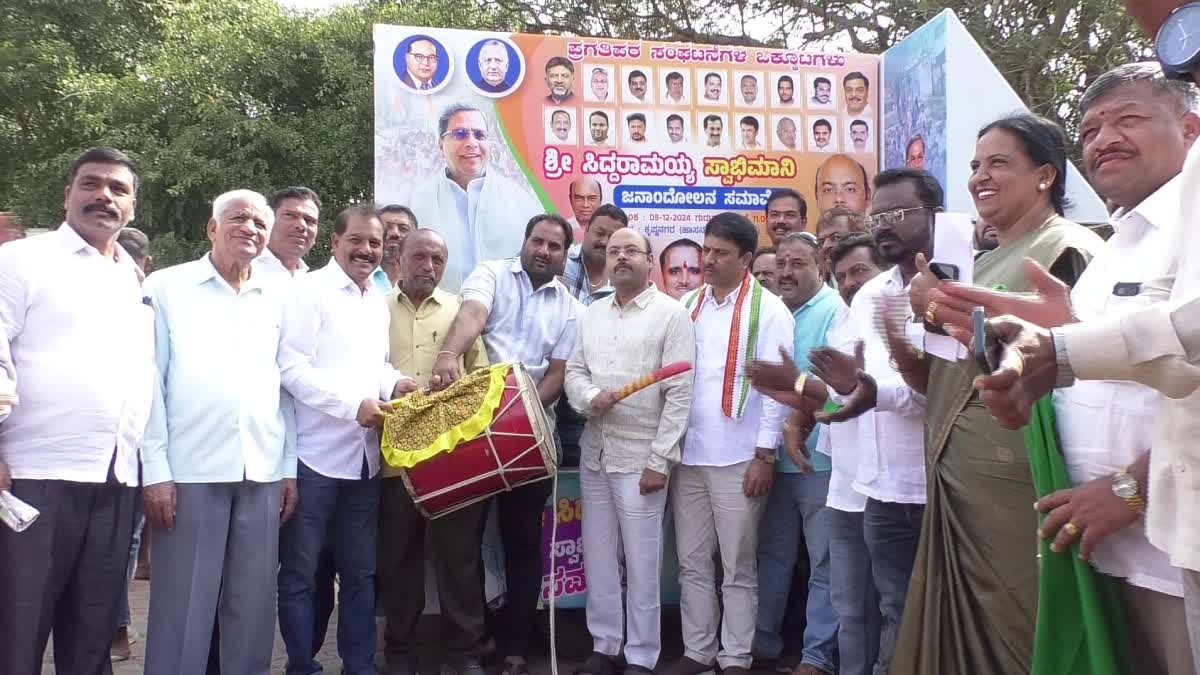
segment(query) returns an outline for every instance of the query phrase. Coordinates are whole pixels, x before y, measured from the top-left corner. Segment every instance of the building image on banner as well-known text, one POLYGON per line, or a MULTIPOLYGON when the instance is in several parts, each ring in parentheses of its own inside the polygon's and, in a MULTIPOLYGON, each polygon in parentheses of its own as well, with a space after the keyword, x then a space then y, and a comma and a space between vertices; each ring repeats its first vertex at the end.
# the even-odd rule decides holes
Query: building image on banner
POLYGON ((518 255, 527 220, 541 212, 559 213, 571 222, 578 242, 598 204, 613 203, 627 211, 631 225, 648 236, 654 250, 653 280, 674 297, 701 284, 698 251, 706 221, 721 211, 739 211, 758 223, 765 243, 765 201, 772 188, 790 187, 805 196, 808 228, 813 229, 822 210, 839 204, 863 211, 871 177, 879 170, 879 57, 856 54, 817 54, 760 48, 704 46, 394 26, 375 26, 375 191, 379 204, 400 203, 415 209, 420 226, 437 229, 447 241, 450 254, 443 285, 455 291, 478 262, 518 255))
POLYGON ((906 167, 924 169, 934 175, 943 186, 947 185, 946 124, 947 117, 945 15, 941 15, 924 25, 887 52, 883 64, 885 87, 883 120, 885 134, 883 168, 906 167))

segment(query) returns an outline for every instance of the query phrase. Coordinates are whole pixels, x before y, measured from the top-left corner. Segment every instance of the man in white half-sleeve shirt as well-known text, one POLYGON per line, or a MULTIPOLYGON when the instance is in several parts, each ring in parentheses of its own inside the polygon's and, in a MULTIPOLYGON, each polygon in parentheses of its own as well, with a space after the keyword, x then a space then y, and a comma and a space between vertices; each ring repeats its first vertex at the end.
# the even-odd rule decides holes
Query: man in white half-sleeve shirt
MULTIPOLYGON (((567 360, 574 346, 577 318, 582 307, 556 276, 563 274, 568 247, 572 244, 572 227, 558 215, 544 214, 532 217, 526 225, 520 257, 481 263, 462 286, 463 304, 455 318, 436 361, 431 386, 442 389, 461 376, 459 357, 481 336, 492 365, 512 360, 524 364, 538 391, 539 398, 546 410, 551 429, 555 426, 553 407, 562 390, 567 360)), ((551 481, 538 481, 503 493, 497 497, 497 512, 505 553, 505 577, 508 595, 503 619, 498 622, 500 649, 509 671, 527 670, 526 653, 536 625, 536 609, 542 580, 541 529, 543 509, 552 487, 551 481)))
POLYGON ((113 148, 92 148, 72 162, 64 197, 66 221, 51 233, 7 243, 0 250, 0 331, 6 334, 13 364, 20 375, 17 385, 18 404, 0 427, 0 464, 9 466, 12 493, 42 512, 37 521, 21 534, 0 526, 0 673, 39 673, 49 634, 54 633, 55 667, 61 673, 110 673, 110 649, 131 541, 138 474, 138 450, 151 408, 154 369, 153 312, 143 301, 137 266, 116 241, 120 229, 133 219, 138 181, 131 159, 113 148))
POLYGON ((592 674, 614 671, 625 637, 626 673, 649 675, 660 655, 660 584, 663 544, 663 524, 669 472, 679 461, 679 443, 686 426, 691 401, 692 373, 677 375, 616 403, 615 390, 667 364, 694 361, 695 333, 690 317, 680 304, 648 282, 653 259, 648 238, 628 227, 615 230, 607 244, 607 274, 616 292, 591 304, 583 315, 574 351, 567 367, 566 387, 569 398, 588 419, 581 441, 580 488, 587 517, 583 530, 585 566, 588 570, 587 619, 595 650, 581 670, 592 674), (617 541, 624 545, 627 599, 623 600, 617 541))
POLYGON ((689 425, 679 466, 672 477, 671 500, 675 521, 684 524, 676 529, 685 655, 667 671, 672 675, 692 675, 712 670, 714 661, 729 675, 744 675, 749 671, 758 605, 756 563, 758 523, 774 476, 781 429, 789 409, 752 389, 744 368, 754 359, 778 360, 780 353, 792 354, 794 320, 781 299, 763 288, 748 271, 757 244, 758 230, 748 219, 736 213, 721 213, 707 223, 703 248, 704 285, 683 298, 694 322, 697 339, 695 379, 689 425), (713 554, 721 552, 723 617, 717 600, 713 554), (718 648, 717 624, 721 625, 720 654, 718 648))
POLYGON ((383 297, 370 280, 382 257, 383 226, 372 207, 360 204, 343 210, 336 218, 332 237, 333 261, 297 280, 284 312, 279 361, 283 386, 295 399, 297 435, 297 471, 298 501, 296 514, 281 530, 278 586, 280 631, 288 653, 288 672, 321 672, 313 658, 314 594, 318 557, 327 540, 332 545, 339 584, 338 644, 344 672, 350 675, 373 675, 376 639, 374 587, 380 453, 378 432, 390 401, 416 388, 414 382, 392 368, 389 362, 389 314, 383 297))
POLYGON ((253 262, 265 246, 274 216, 262 194, 237 189, 217 197, 206 231, 213 248, 203 258, 155 273, 146 280, 146 291, 155 309, 157 378, 152 412, 143 445, 144 498, 155 541, 155 576, 150 599, 146 662, 147 672, 205 673, 214 617, 222 627, 221 672, 255 674, 270 671, 275 619, 274 579, 278 561, 278 524, 292 513, 296 498, 294 446, 288 445, 285 425, 292 420, 281 407, 278 355, 284 289, 253 273, 253 262))

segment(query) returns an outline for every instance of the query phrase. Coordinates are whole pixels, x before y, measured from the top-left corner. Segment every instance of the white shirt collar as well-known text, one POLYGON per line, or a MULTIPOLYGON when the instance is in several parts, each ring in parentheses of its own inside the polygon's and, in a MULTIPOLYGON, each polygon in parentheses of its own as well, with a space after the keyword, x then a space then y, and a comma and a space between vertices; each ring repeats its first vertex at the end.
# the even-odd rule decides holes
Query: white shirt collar
POLYGON ((1116 232, 1135 219, 1146 225, 1157 228, 1173 226, 1178 216, 1178 208, 1182 183, 1182 174, 1178 174, 1167 182, 1132 209, 1119 209, 1111 216, 1110 223, 1116 232))

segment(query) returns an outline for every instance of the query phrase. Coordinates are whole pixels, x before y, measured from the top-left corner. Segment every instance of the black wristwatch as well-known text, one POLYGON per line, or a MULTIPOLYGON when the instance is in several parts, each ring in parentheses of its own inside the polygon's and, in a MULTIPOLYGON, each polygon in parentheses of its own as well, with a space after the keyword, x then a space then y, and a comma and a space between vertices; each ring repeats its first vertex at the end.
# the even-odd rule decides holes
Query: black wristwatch
POLYGON ((1188 2, 1172 11, 1159 29, 1155 41, 1156 54, 1165 74, 1169 78, 1193 82, 1192 72, 1200 63, 1200 2, 1188 2))

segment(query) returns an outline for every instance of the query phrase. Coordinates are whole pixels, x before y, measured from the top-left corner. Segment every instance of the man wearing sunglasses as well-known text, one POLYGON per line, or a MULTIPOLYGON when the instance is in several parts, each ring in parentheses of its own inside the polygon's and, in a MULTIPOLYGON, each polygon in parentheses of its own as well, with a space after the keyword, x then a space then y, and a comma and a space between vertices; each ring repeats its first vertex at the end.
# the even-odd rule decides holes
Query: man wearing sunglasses
POLYGON ((439 147, 446 167, 395 201, 411 205, 419 223, 427 223, 441 235, 455 254, 447 262, 443 285, 448 292, 456 292, 467 274, 482 260, 510 257, 520 250, 526 222, 543 210, 527 186, 504 176, 490 167, 491 137, 488 120, 482 111, 472 104, 456 103, 445 109, 438 120, 439 147))

